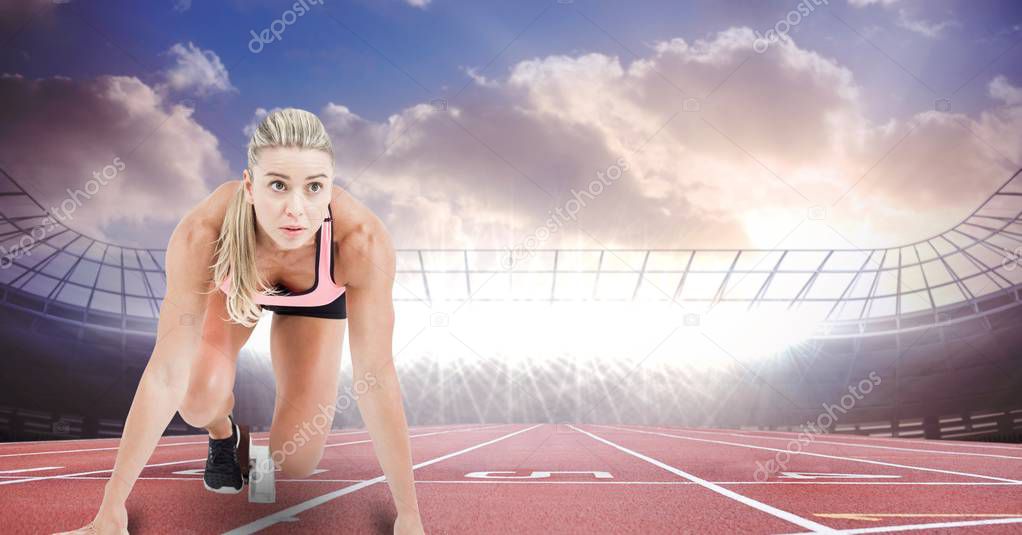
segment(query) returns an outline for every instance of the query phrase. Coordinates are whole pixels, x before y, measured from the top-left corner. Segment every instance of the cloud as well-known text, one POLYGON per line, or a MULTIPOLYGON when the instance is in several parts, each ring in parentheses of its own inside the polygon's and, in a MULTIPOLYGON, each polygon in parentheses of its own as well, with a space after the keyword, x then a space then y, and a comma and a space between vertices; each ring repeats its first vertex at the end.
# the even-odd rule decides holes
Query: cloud
POLYGON ((991 97, 1001 101, 1008 105, 1018 105, 1022 104, 1022 89, 1011 84, 1004 75, 998 75, 992 79, 988 86, 988 90, 991 97))
POLYGON ((34 79, 4 73, 0 78, 0 99, 6 104, 0 108, 0 158, 6 171, 47 208, 57 207, 76 190, 84 189, 95 173, 119 159, 124 169, 75 209, 69 227, 112 242, 152 247, 161 245, 182 216, 210 192, 210 187, 232 178, 227 162, 220 153, 217 138, 193 119, 191 108, 166 103, 158 93, 135 77, 107 76, 78 80, 62 77, 34 79))
MULTIPOLYGON (((903 8, 898 8, 898 18, 895 24, 899 27, 932 39, 937 38, 948 28, 961 25, 958 21, 950 20, 938 22, 931 22, 926 20, 914 18, 903 8)), ((853 7, 861 8, 873 5, 879 5, 886 8, 894 5, 899 0, 849 0, 849 5, 853 7)), ((866 29, 867 36, 877 33, 879 29, 875 24, 866 29)))
POLYGON ((429 4, 430 4, 432 0, 405 0, 406 3, 411 6, 423 9, 429 4))
POLYGON ((176 0, 173 7, 174 11, 179 12, 185 12, 191 9, 192 4, 192 0, 176 0))
POLYGON ((944 21, 937 23, 933 23, 919 19, 914 19, 903 9, 899 9, 899 17, 897 25, 905 29, 929 38, 935 38, 940 36, 944 29, 950 27, 960 25, 955 21, 944 21))
POLYGON ((248 124, 243 127, 242 132, 246 138, 251 138, 259 124, 268 114, 282 109, 280 107, 276 107, 269 110, 259 107, 254 113, 248 124))
MULTIPOLYGON (((956 21, 952 20, 937 22, 936 23, 914 18, 904 8, 898 8, 898 19, 895 24, 902 28, 929 38, 937 38, 947 28, 961 25, 956 21)), ((899 0, 849 0, 849 5, 854 7, 861 8, 873 5, 879 5, 886 8, 894 5, 899 0)), ((870 33, 876 33, 877 27, 874 26, 870 28, 870 33)))
POLYGON ((202 97, 217 93, 237 91, 230 83, 229 74, 217 54, 210 50, 203 50, 188 41, 187 46, 177 42, 167 52, 175 61, 174 65, 162 73, 165 81, 157 90, 169 89, 180 92, 187 92, 202 97))
POLYGON ((473 67, 462 67, 461 69, 476 85, 488 87, 497 87, 496 82, 488 79, 483 75, 479 74, 477 69, 473 67))
MULTIPOLYGON (((941 232, 972 211, 990 192, 1016 170, 1022 129, 1018 105, 1001 106, 975 117, 933 111, 877 122, 866 118, 864 91, 846 66, 790 41, 756 56, 752 47, 755 36, 750 28, 731 28, 704 40, 673 39, 659 43, 646 56, 628 64, 606 54, 554 55, 518 62, 503 77, 469 71, 475 82, 447 106, 418 103, 377 122, 334 103, 319 112, 333 139, 338 157, 338 180, 383 217, 401 245, 428 247, 499 247, 512 245, 530 234, 622 157, 629 169, 546 241, 544 247, 885 247, 941 232), (804 222, 811 206, 827 207, 825 222, 804 222), (784 242, 780 241, 801 221, 805 223, 784 242), (684 111, 688 99, 699 111, 684 111)), ((991 85, 991 92, 1012 99, 1015 91, 1002 80, 991 85)))
POLYGON ((993 109, 982 112, 979 119, 975 124, 969 123, 970 127, 976 129, 986 145, 985 153, 988 158, 1005 162, 1017 166, 1022 160, 1022 129, 1022 86, 1011 84, 1004 75, 997 75, 988 84, 988 92, 992 98, 1004 104, 993 109))

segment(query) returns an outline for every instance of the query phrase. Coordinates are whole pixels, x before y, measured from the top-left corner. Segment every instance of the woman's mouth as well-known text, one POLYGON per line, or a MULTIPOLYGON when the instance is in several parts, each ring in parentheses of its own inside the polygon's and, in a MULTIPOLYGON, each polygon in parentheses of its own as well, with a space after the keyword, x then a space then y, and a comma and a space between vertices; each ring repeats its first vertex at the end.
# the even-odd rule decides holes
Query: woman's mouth
POLYGON ((304 227, 280 227, 286 235, 291 236, 295 236, 300 234, 304 231, 304 227))

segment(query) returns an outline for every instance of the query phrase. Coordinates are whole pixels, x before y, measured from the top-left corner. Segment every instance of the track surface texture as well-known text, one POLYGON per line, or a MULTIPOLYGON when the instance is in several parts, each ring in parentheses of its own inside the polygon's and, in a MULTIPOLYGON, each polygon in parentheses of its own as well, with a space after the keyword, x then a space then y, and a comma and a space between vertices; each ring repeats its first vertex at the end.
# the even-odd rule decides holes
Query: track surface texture
MULTIPOLYGON (((856 533, 1022 533, 1022 445, 882 438, 832 434, 801 435, 781 432, 561 423, 557 424, 476 424, 411 428, 417 494, 424 527, 428 534, 481 533, 750 533, 777 534, 825 532, 856 533)), ((390 533, 396 512, 366 430, 333 430, 316 474, 300 479, 277 478, 275 504, 248 503, 247 492, 228 496, 205 491, 202 481, 207 435, 163 437, 126 503, 131 533, 390 533)), ((93 517, 114 463, 118 439, 0 443, 0 491, 4 533, 49 533, 77 528, 93 517)), ((255 434, 256 443, 268 444, 267 433, 255 434)))

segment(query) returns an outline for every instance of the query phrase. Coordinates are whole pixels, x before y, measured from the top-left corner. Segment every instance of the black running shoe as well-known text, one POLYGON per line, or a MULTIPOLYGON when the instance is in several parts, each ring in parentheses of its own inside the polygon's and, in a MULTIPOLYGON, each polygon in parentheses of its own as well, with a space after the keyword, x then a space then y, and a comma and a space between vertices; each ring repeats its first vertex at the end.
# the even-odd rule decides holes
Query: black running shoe
POLYGON ((219 493, 237 494, 242 491, 243 485, 241 470, 237 456, 237 448, 240 441, 240 431, 229 414, 232 430, 232 436, 225 439, 209 439, 209 446, 204 475, 204 485, 207 490, 219 493))

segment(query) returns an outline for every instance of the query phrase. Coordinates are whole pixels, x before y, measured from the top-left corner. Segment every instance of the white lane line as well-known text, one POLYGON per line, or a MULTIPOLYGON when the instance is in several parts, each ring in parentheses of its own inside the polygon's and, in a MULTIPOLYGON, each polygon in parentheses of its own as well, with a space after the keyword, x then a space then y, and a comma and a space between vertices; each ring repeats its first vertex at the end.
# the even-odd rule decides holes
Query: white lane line
MULTIPOLYGON (((836 442, 825 440, 814 439, 807 441, 813 443, 836 445, 853 447, 881 449, 897 451, 902 451, 932 453, 960 456, 973 456, 1006 459, 1013 460, 1022 461, 1022 456, 1014 456, 969 452, 951 451, 916 448, 909 448, 871 444, 860 444, 852 442, 836 442)), ((765 440, 773 440, 792 441, 797 439, 791 438, 753 435, 721 431, 689 430, 685 432, 691 432, 715 435, 727 435, 742 438, 751 438, 765 440)))
MULTIPOLYGON (((492 425, 465 429, 457 429, 436 431, 409 436, 416 438, 448 433, 468 431, 478 431, 490 429, 497 427, 505 426, 508 424, 496 424, 492 425)), ((356 441, 328 444, 324 446, 324 449, 331 447, 368 443, 372 442, 371 438, 356 441)))
MULTIPOLYGON (((111 473, 113 469, 107 469, 76 473, 72 474, 65 474, 41 477, 37 477, 0 481, 0 485, 6 485, 46 480, 71 478, 77 476, 82 476, 105 473, 111 473)), ((189 463, 201 461, 205 461, 205 457, 202 458, 153 464, 147 464, 142 468, 147 468, 158 467, 189 463)))
POLYGON ((824 454, 804 451, 794 451, 719 440, 704 439, 679 435, 596 424, 590 424, 599 427, 604 427, 624 431, 656 435, 687 440, 711 443, 778 452, 785 452, 792 456, 803 455, 885 466, 953 475, 986 479, 1011 483, 1022 483, 1022 481, 992 476, 971 473, 886 462, 875 460, 824 454))
POLYGON ((574 429, 606 444, 700 485, 707 489, 732 499, 758 510, 815 532, 832 533, 832 529, 824 525, 745 496, 700 478, 648 456, 624 447, 569 424, 570 428, 574 429))
MULTIPOLYGON (((235 535, 250 534, 280 522, 288 521, 296 515, 334 499, 357 491, 371 485, 385 480, 385 475, 381 475, 372 479, 363 481, 306 501, 226 532, 224 535, 235 535)), ((516 431, 482 443, 426 461, 413 465, 413 470, 451 458, 500 441, 539 427, 542 424, 536 424, 531 427, 516 431)))
MULTIPOLYGON (((882 486, 891 485, 949 486, 1018 486, 1022 484, 1016 483, 988 482, 864 482, 812 481, 714 481, 710 483, 721 485, 878 485, 882 486)), ((499 484, 569 484, 592 485, 661 485, 696 484, 689 481, 535 481, 520 480, 516 481, 499 481, 491 480, 469 481, 439 480, 417 480, 416 483, 499 484)), ((321 480, 308 480, 312 481, 323 481, 321 480)))
MULTIPOLYGON (((105 451, 116 451, 120 446, 115 447, 92 448, 84 449, 52 451, 29 452, 6 454, 0 454, 0 458, 13 457, 33 456, 51 454, 60 454, 81 453, 105 451)), ((200 442, 187 442, 164 444, 158 444, 157 447, 168 447, 188 445, 208 445, 208 441, 200 442)))
MULTIPOLYGON (((68 450, 58 450, 46 451, 0 454, 0 458, 56 454, 82 453, 104 451, 115 451, 119 449, 119 446, 108 447, 68 450)), ((208 440, 205 436, 202 441, 188 442, 181 442, 157 444, 157 448, 161 448, 177 446, 184 446, 197 445, 208 446, 208 440)), ((364 429, 354 431, 329 433, 328 436, 341 436, 364 433, 364 429)), ((252 437, 258 441, 268 441, 268 437, 252 437)))
MULTIPOLYGON (((6 470, 0 471, 0 474, 7 474, 28 472, 50 470, 59 469, 64 467, 60 466, 52 466, 50 467, 26 468, 6 470)), ((22 477, 20 476, 3 476, 6 477, 22 477)))
MULTIPOLYGON (((71 479, 81 476, 85 476, 104 473, 113 473, 113 468, 106 469, 75 473, 41 477, 33 477, 29 478, 0 481, 0 486, 5 485, 29 482, 52 479, 71 479)), ((205 461, 205 457, 201 458, 144 465, 142 469, 205 461)), ((429 436, 435 434, 449 433, 466 431, 471 429, 456 429, 448 431, 441 431, 417 435, 410 435, 410 438, 417 438, 423 436, 429 436)), ((342 445, 356 444, 369 441, 358 441, 335 444, 326 444, 324 448, 342 445)), ((485 429, 497 426, 488 426, 480 429, 485 429)))
MULTIPOLYGON (((73 442, 87 442, 120 441, 122 438, 107 438, 103 439, 48 440, 9 442, 0 444, 0 448, 7 446, 11 449, 20 446, 28 446, 36 444, 55 445, 63 445, 73 442)), ((24 455, 42 455, 58 453, 83 453, 91 451, 105 451, 116 450, 121 446, 111 446, 110 447, 79 449, 70 449, 46 451, 34 451, 18 453, 0 453, 0 457, 18 457, 24 455)), ((466 423, 466 425, 450 426, 423 426, 408 429, 410 433, 416 433, 420 431, 431 429, 450 429, 454 430, 474 425, 474 423, 466 423)), ((165 448, 171 446, 192 446, 200 444, 204 446, 208 445, 207 434, 200 442, 170 442, 163 444, 156 444, 156 448, 165 448)), ((348 431, 336 431, 327 435, 327 437, 341 437, 347 435, 355 435, 368 432, 363 429, 348 431)), ((171 439, 185 439, 192 435, 173 435, 169 437, 161 437, 160 440, 171 439)), ((257 437, 253 432, 252 439, 259 441, 269 441, 270 437, 257 437)), ((264 435, 268 432, 262 431, 260 435, 264 435)))
MULTIPOLYGON (((1022 446, 984 444, 953 440, 929 439, 914 437, 891 437, 869 436, 836 432, 826 434, 849 440, 862 441, 867 441, 871 440, 897 442, 903 444, 912 443, 921 445, 939 443, 945 447, 959 447, 1008 450, 1022 453, 1022 446)), ((796 436, 800 434, 796 432, 760 430, 736 430, 728 429, 727 431, 746 433, 752 436, 759 436, 754 433, 772 434, 796 436)), ((669 428, 660 426, 661 429, 696 431, 696 429, 688 428, 669 428)), ((645 426, 656 428, 658 426, 645 426)))
POLYGON ((880 533, 928 529, 951 528, 976 526, 1010 524, 1022 523, 1022 518, 1011 518, 1007 519, 998 519, 933 523, 923 524, 901 525, 884 526, 868 528, 861 528, 842 530, 837 531, 836 533, 847 534, 857 534, 880 533))
MULTIPOLYGON (((416 480, 415 484, 487 484, 491 485, 510 484, 531 484, 535 485, 554 484, 583 485, 641 485, 654 486, 695 485, 693 481, 564 481, 510 480, 416 480)), ((1018 486, 1021 484, 996 482, 850 482, 828 481, 712 481, 711 483, 722 485, 881 485, 956 486, 1018 486)), ((366 480, 356 479, 279 479, 275 482, 304 483, 358 483, 366 480)), ((147 476, 137 478, 137 480, 197 481, 198 477, 165 477, 147 476)), ((108 477, 77 476, 64 476, 70 480, 108 480, 108 477)), ((19 478, 22 476, 0 476, 0 478, 19 478)))

